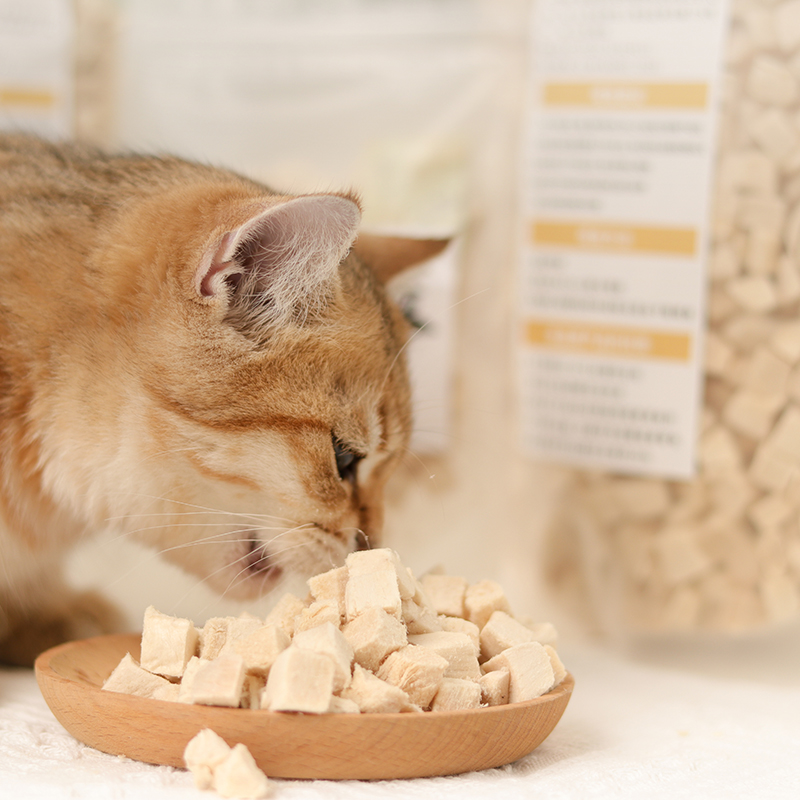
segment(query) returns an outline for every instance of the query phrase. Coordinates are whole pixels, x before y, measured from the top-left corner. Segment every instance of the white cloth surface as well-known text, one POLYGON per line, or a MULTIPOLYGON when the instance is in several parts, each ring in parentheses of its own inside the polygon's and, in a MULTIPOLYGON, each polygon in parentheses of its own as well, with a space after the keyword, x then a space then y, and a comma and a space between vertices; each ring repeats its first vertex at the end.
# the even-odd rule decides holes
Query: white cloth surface
MULTIPOLYGON (((504 768, 444 778, 378 782, 274 781, 276 800, 324 800, 371 798, 429 798, 439 800, 491 800, 495 798, 689 798, 800 798, 800 680, 781 686, 702 675, 641 663, 607 651, 584 648, 562 654, 577 683, 564 717, 550 737, 532 755, 504 768)), ((188 773, 173 768, 152 766, 104 754, 75 741, 53 717, 39 693, 32 671, 4 669, 0 670, 0 798, 56 800, 81 798, 109 800, 194 800, 216 796, 196 790, 188 773)))

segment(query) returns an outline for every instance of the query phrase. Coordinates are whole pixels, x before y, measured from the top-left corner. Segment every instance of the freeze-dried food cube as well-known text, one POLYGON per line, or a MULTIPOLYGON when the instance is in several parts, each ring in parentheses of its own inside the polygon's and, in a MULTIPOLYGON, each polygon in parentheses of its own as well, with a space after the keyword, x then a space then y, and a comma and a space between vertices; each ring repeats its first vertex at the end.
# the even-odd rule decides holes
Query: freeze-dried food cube
POLYGON ((532 630, 516 620, 504 611, 495 611, 480 632, 481 656, 486 661, 511 646, 529 641, 536 641, 535 636, 532 630))
POLYGON ((289 646, 291 639, 278 624, 262 625, 249 635, 234 642, 232 651, 243 658, 246 671, 251 674, 265 676, 279 654, 289 646))
POLYGON ((434 611, 427 607, 418 605, 414 600, 409 599, 407 600, 402 600, 401 609, 401 616, 403 624, 405 625, 409 634, 415 634, 428 633, 441 630, 442 626, 438 617, 434 611))
POLYGON ((402 617, 402 601, 396 579, 396 574, 392 566, 388 566, 384 571, 353 575, 348 579, 345 596, 347 620, 352 620, 371 608, 380 608, 398 619, 402 617))
POLYGON ((467 613, 467 618, 481 628, 485 625, 494 611, 500 610, 510 613, 510 607, 507 599, 499 584, 491 580, 483 580, 468 587, 465 596, 465 606, 467 613))
POLYGON ((238 743, 230 751, 224 760, 213 769, 213 788, 221 796, 227 798, 241 798, 245 800, 256 800, 267 797, 272 789, 266 776, 258 767, 254 759, 244 744, 238 743))
POLYGON ((197 672, 202 664, 208 663, 208 660, 193 656, 187 664, 186 668, 179 684, 178 702, 188 703, 192 703, 192 685, 197 672))
POLYGON ((422 577, 420 582, 436 613, 454 617, 465 618, 465 596, 468 584, 465 578, 454 576, 429 574, 422 577))
POLYGON ((700 537, 696 530, 688 526, 681 526, 660 531, 653 541, 653 548, 663 575, 668 582, 673 584, 696 577, 711 569, 713 565, 700 547, 698 541, 700 537))
POLYGON ((360 709, 357 703, 353 700, 335 695, 332 695, 328 713, 360 713, 360 709))
POLYGON ((208 619, 200 632, 199 656, 206 660, 212 660, 220 655, 227 639, 229 626, 235 617, 229 616, 227 617, 213 617, 208 619))
POLYGON ((566 676, 567 672, 556 650, 550 645, 544 645, 544 648, 550 659, 554 674, 554 687, 559 685, 563 681, 566 676))
POLYGON ((480 630, 478 626, 468 620, 457 617, 442 616, 438 617, 443 631, 463 633, 469 636, 473 644, 476 656, 480 654, 480 630))
POLYGON ((325 623, 322 625, 296 634, 292 643, 294 647, 322 654, 330 658, 335 666, 333 690, 336 693, 347 687, 351 681, 352 667, 354 656, 354 650, 350 643, 340 630, 331 623, 325 623))
POLYGON ((769 345, 776 354, 789 364, 796 364, 800 359, 800 322, 794 321, 782 323, 775 331, 770 340, 769 345))
POLYGON ((671 500, 668 487, 664 481, 639 479, 616 478, 611 485, 610 489, 615 500, 620 503, 627 516, 636 519, 651 519, 663 513, 669 508, 671 500))
POLYGON ((240 704, 245 675, 244 660, 238 655, 226 655, 200 664, 195 673, 192 681, 190 694, 192 703, 198 704, 231 707, 238 707, 240 704))
POLYGON ((299 633, 319 626, 325 623, 329 623, 338 628, 340 626, 341 620, 338 610, 335 606, 322 602, 315 601, 301 611, 294 621, 294 636, 299 633))
POLYGON ((484 674, 505 667, 509 672, 509 703, 523 702, 540 696, 552 690, 555 680, 555 676, 551 660, 544 646, 537 642, 527 642, 510 648, 491 659, 483 665, 484 674))
POLYGON ((189 620, 170 616, 157 611, 152 605, 145 610, 141 643, 141 666, 151 672, 168 677, 180 678, 190 658, 196 654, 199 636, 194 624, 189 620))
POLYGON ((348 579, 345 591, 346 616, 348 620, 356 617, 370 607, 380 607, 400 620, 401 614, 402 600, 413 599, 418 592, 416 581, 400 561, 396 553, 387 548, 373 550, 358 551, 349 555, 346 560, 348 579))
POLYGON ((508 668, 500 668, 484 674, 478 682, 481 690, 482 703, 489 706, 502 705, 507 704, 509 700, 509 690, 510 674, 508 668))
POLYGON ((103 685, 103 690, 160 700, 177 701, 178 686, 169 682, 167 679, 143 669, 128 652, 122 659, 103 685))
POLYGON ((541 622, 527 625, 528 629, 532 632, 534 641, 544 645, 553 644, 557 641, 558 635, 556 629, 552 623, 548 622, 541 622))
POLYGON ((464 679, 444 677, 431 705, 431 711, 455 711, 479 708, 481 703, 481 688, 478 682, 464 679))
POLYGON ((342 621, 345 616, 345 589, 348 577, 348 570, 345 565, 314 576, 307 581, 311 594, 316 602, 330 606, 336 609, 342 621))
POLYGON ((409 644, 428 649, 444 658, 449 663, 443 677, 479 680, 481 673, 472 641, 468 635, 462 633, 440 631, 431 633, 408 636, 409 644))
POLYGON ((778 299, 775 283, 770 278, 763 276, 742 276, 727 283, 727 291, 740 308, 751 312, 762 313, 770 311, 776 307, 778 299))
POLYGON ((771 55, 759 54, 752 61, 746 79, 746 91, 755 100, 766 105, 783 106, 790 106, 796 102, 798 93, 798 81, 789 68, 778 59, 771 55))
POLYGON ((356 662, 366 668, 375 671, 388 654, 406 645, 407 641, 406 627, 400 621, 379 608, 372 608, 347 623, 341 631, 353 649, 356 662))
POLYGON ((265 624, 258 618, 249 614, 244 614, 238 617, 230 617, 227 628, 227 633, 221 650, 218 655, 227 655, 236 653, 236 644, 262 628, 265 624))
POLYGON ((330 705, 333 688, 335 667, 332 659, 323 654, 291 646, 278 656, 269 673, 266 686, 261 698, 261 707, 274 711, 291 711, 322 714, 326 713, 330 705))
POLYGON ((306 607, 306 604, 296 596, 290 593, 286 593, 279 600, 269 613, 265 619, 265 624, 276 624, 283 628, 289 637, 293 637, 295 630, 295 620, 306 607))
POLYGON ((196 788, 203 790, 213 788, 213 772, 228 756, 231 749, 224 739, 210 729, 205 728, 193 737, 186 745, 183 755, 184 762, 192 774, 196 788))
POLYGON ((397 713, 409 706, 409 696, 404 690, 378 677, 356 663, 354 668, 352 681, 349 687, 342 693, 341 697, 356 703, 362 713, 397 713))
POLYGON ((775 417, 787 401, 786 395, 781 393, 766 393, 744 389, 740 389, 732 394, 723 409, 723 418, 728 425, 735 430, 745 435, 758 440, 767 435, 771 428, 775 417))
POLYGON ((398 586, 398 590, 402 599, 413 599, 417 591, 416 581, 407 568, 403 566, 397 553, 389 548, 378 548, 378 549, 358 551, 349 554, 345 560, 349 578, 357 575, 370 574, 377 572, 384 572, 387 568, 391 568, 395 574, 398 586))
POLYGON ((389 655, 377 671, 378 677, 400 688, 408 694, 410 702, 424 708, 430 704, 448 667, 448 661, 430 649, 413 645, 408 645, 389 655))
MULTIPOLYGON (((420 581, 416 579, 410 568, 405 568, 414 590, 413 596, 409 599, 413 600, 418 605, 429 610, 433 610, 433 604, 425 591, 420 581)), ((430 572, 426 574, 439 574, 434 572, 430 572)))

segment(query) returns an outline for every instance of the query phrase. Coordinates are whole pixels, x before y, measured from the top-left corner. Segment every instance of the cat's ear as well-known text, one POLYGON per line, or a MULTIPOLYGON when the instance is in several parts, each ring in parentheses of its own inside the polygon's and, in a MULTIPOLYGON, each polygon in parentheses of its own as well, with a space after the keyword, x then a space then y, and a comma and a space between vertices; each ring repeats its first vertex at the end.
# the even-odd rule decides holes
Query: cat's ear
POLYGON ((370 267, 379 279, 384 283, 402 271, 425 261, 439 254, 449 243, 451 239, 418 239, 382 236, 360 233, 352 248, 359 258, 370 267))
POLYGON ((261 329, 299 315, 304 316, 327 298, 338 277, 338 267, 353 243, 361 215, 360 208, 352 198, 336 195, 315 195, 294 198, 261 211, 234 230, 230 231, 207 253, 195 275, 195 289, 202 297, 223 299, 228 304, 227 319, 239 328, 257 327, 261 329))

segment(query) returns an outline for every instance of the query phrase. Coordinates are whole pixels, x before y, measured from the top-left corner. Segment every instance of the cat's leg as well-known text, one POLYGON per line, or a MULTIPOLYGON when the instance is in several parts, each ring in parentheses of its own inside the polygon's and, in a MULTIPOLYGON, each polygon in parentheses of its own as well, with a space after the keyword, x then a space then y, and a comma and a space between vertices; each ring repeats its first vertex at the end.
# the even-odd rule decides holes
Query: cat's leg
POLYGON ((46 649, 66 641, 124 630, 125 622, 123 615, 107 600, 95 592, 76 592, 70 589, 59 579, 49 585, 46 591, 39 581, 36 586, 8 587, 0 595, 0 663, 18 666, 31 666, 38 655, 46 649))

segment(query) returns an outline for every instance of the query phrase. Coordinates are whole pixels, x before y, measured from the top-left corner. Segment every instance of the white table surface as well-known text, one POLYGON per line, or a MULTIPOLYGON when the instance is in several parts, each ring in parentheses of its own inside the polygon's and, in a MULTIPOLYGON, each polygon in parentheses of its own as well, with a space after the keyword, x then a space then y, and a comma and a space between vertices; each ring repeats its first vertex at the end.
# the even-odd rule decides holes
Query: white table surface
MULTIPOLYGON (((446 778, 377 782, 274 781, 274 797, 280 800, 314 800, 318 798, 428 798, 460 800, 502 798, 759 798, 800 798, 800 673, 796 646, 783 658, 753 643, 715 653, 717 664, 691 663, 691 669, 660 663, 591 646, 561 647, 563 659, 577 680, 573 697, 557 729, 533 754, 508 767, 446 778)), ((32 671, 0 669, 0 798, 56 800, 82 798, 125 800, 184 800, 215 797, 195 789, 188 773, 165 767, 155 767, 107 755, 80 744, 62 729, 40 697, 32 671)))

